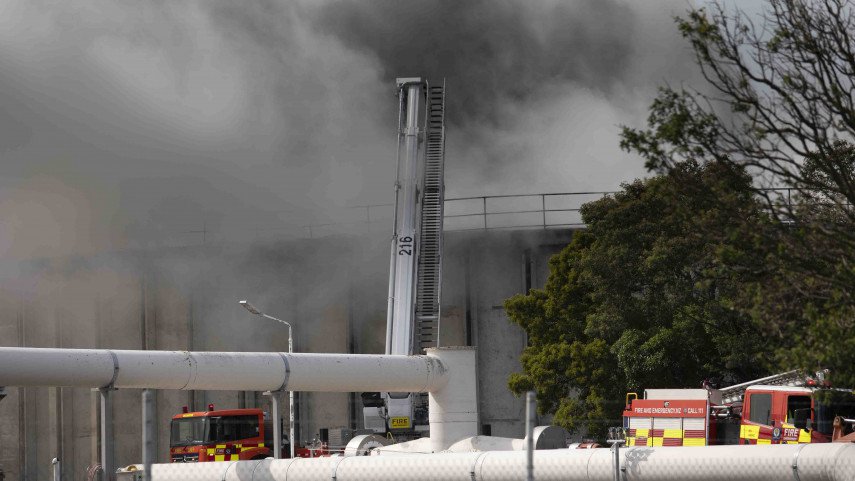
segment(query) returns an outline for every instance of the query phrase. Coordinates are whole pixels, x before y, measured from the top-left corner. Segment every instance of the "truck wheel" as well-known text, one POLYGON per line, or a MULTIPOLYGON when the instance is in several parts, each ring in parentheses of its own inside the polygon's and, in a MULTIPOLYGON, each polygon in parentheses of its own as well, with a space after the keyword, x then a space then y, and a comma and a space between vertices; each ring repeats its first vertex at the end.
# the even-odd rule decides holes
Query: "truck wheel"
POLYGON ((250 459, 253 460, 262 460, 267 458, 269 456, 263 455, 257 455, 250 459))

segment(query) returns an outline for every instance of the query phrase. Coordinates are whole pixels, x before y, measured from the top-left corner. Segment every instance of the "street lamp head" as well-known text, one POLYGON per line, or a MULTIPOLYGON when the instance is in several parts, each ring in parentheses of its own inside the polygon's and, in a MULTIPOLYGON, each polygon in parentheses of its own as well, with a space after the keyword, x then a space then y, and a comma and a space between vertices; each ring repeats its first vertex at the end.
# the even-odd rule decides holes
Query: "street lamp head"
POLYGON ((250 312, 253 314, 258 315, 263 315, 263 313, 254 306, 251 304, 246 300, 240 300, 239 303, 250 312))

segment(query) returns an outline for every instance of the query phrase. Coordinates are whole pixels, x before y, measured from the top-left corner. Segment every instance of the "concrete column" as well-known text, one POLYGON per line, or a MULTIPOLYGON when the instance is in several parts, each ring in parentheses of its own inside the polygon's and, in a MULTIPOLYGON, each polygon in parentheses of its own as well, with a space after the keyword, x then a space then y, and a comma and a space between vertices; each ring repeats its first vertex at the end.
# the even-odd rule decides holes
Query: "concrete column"
POLYGON ((62 467, 65 460, 63 446, 63 424, 62 387, 56 387, 49 390, 49 407, 54 421, 53 432, 54 438, 53 449, 55 462, 52 463, 53 469, 53 476, 56 481, 60 481, 62 477, 62 467))
POLYGON ((274 391, 265 394, 269 394, 271 398, 271 415, 273 427, 274 459, 282 459, 282 431, 281 408, 284 397, 284 391, 274 391))
POLYGON ((432 452, 438 452, 444 450, 459 440, 478 435, 478 405, 476 380, 477 362, 475 347, 442 347, 426 349, 427 356, 438 359, 444 368, 447 381, 445 385, 429 393, 429 409, 430 441, 432 452))
POLYGON ((155 400, 154 391, 150 389, 144 389, 142 393, 142 461, 143 461, 145 481, 151 481, 151 466, 156 459, 156 442, 157 434, 155 414, 155 400))
POLYGON ((100 393, 98 389, 91 389, 90 408, 90 422, 91 442, 90 451, 91 455, 89 464, 90 468, 100 464, 101 443, 100 426, 100 393))

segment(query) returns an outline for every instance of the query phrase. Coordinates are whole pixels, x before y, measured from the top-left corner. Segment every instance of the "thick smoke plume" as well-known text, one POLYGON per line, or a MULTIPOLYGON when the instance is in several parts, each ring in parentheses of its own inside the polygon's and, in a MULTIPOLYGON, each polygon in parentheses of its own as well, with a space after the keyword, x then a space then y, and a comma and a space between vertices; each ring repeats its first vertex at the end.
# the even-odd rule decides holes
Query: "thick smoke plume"
POLYGON ((609 0, 592 0, 536 2, 477 0, 473 1, 433 0, 414 4, 389 0, 356 3, 340 0, 327 3, 315 13, 321 31, 337 36, 354 48, 380 59, 383 77, 416 75, 437 79, 447 78, 451 91, 449 113, 456 124, 483 123, 494 126, 507 124, 503 109, 504 103, 523 103, 548 95, 550 88, 570 83, 607 95, 624 78, 635 54, 632 42, 639 28, 637 15, 629 5, 609 0))
POLYGON ((641 163, 617 150, 617 125, 642 119, 649 96, 662 80, 686 77, 687 52, 676 38, 670 15, 685 7, 677 0, 470 1, 426 0, 418 2, 369 1, 185 0, 176 1, 88 0, 60 3, 44 0, 7 0, 0 5, 0 279, 23 297, 38 291, 39 271, 59 284, 92 269, 136 272, 145 286, 150 277, 162 278, 192 299, 222 299, 222 303, 196 306, 193 316, 205 314, 211 334, 228 332, 235 316, 234 297, 256 295, 266 303, 301 304, 293 313, 312 317, 358 285, 380 286, 366 294, 368 318, 383 320, 386 232, 347 250, 301 246, 305 253, 285 259, 274 254, 275 241, 305 234, 304 225, 361 218, 363 211, 352 206, 393 202, 397 102, 394 97, 394 77, 419 76, 448 83, 449 115, 446 182, 449 196, 612 189, 641 172, 641 163), (243 268, 246 258, 263 267, 265 256, 288 276, 243 268), (220 255, 215 247, 198 255, 164 246, 232 245, 220 255), (51 260, 43 268, 19 268, 15 262, 35 259, 71 259, 69 267, 51 260), (294 297, 295 287, 323 271, 310 295, 294 297), (150 260, 128 266, 127 254, 102 254, 151 252, 150 260), (324 290, 321 279, 348 279, 324 290), (268 280, 249 289, 253 275, 268 280))
POLYGON ((418 2, 369 1, 185 0, 176 1, 88 0, 60 3, 44 0, 6 0, 0 9, 0 282, 36 303, 42 278, 61 284, 96 269, 135 273, 145 287, 151 278, 163 279, 196 304, 192 315, 207 318, 208 340, 234 340, 235 297, 252 295, 277 308, 311 318, 360 285, 380 286, 357 296, 367 299, 366 318, 383 320, 386 234, 374 234, 346 252, 314 243, 288 248, 272 242, 307 233, 304 225, 362 218, 363 211, 352 206, 393 202, 397 102, 394 97, 394 77, 419 76, 448 83, 449 115, 446 182, 449 196, 612 189, 641 172, 641 163, 617 150, 617 125, 642 119, 649 96, 661 80, 685 78, 688 52, 680 46, 669 15, 685 7, 677 0, 470 1, 426 0, 418 2), (246 258, 263 267, 265 257, 288 275, 275 275, 264 269, 245 270, 246 258), (175 246, 222 245, 232 245, 219 255, 216 247, 198 255, 175 246), (15 262, 33 259, 70 259, 68 266, 56 260, 22 269, 15 262), (282 257, 274 249, 304 249, 303 255, 282 257))
POLYGON ((609 189, 641 172, 641 163, 616 149, 618 124, 638 121, 656 84, 686 77, 687 52, 678 40, 669 16, 686 8, 678 0, 471 1, 273 1, 239 2, 231 0, 159 2, 88 0, 60 3, 43 0, 9 0, 0 5, 0 151, 4 167, 0 190, 0 208, 5 226, 0 242, 3 253, 21 258, 157 244, 158 239, 196 230, 246 232, 334 218, 335 208, 391 202, 394 172, 396 103, 392 95, 394 77, 418 75, 448 81, 450 115, 447 182, 450 195, 609 189))
POLYGON ((691 75, 691 59, 675 31, 671 17, 689 6, 684 2, 661 0, 634 2, 619 0, 475 1, 431 0, 414 3, 385 0, 358 2, 335 0, 311 11, 312 24, 357 51, 379 61, 381 78, 421 75, 448 81, 450 126, 449 188, 452 195, 611 190, 624 181, 643 174, 638 161, 617 150, 618 124, 640 122, 655 86, 666 80, 677 83, 691 75))

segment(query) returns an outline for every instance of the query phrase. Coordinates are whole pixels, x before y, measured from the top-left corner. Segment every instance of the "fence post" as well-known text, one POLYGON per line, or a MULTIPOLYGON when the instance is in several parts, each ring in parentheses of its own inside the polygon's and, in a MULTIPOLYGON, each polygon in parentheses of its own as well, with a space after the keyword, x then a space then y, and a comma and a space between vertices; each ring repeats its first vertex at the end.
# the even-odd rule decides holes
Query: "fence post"
POLYGON ((526 393, 526 439, 526 481, 533 481, 534 479, 533 452, 535 448, 533 434, 534 426, 536 422, 536 394, 533 390, 526 393))

